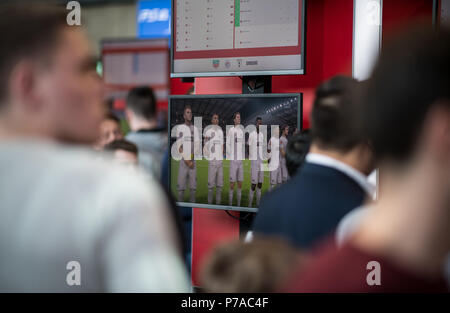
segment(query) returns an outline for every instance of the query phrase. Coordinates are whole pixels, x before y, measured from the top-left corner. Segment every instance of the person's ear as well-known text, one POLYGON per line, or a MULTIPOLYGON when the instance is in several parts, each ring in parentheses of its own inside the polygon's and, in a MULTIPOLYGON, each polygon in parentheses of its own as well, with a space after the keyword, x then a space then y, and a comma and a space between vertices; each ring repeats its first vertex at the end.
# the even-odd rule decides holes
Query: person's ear
POLYGON ((444 125, 442 130, 443 134, 443 141, 448 153, 449 159, 450 161, 450 100, 447 104, 447 107, 444 114, 445 122, 444 120, 444 125))
POLYGON ((35 111, 39 108, 41 103, 39 94, 36 89, 37 84, 37 80, 36 69, 31 63, 26 61, 22 61, 14 67, 10 76, 9 83, 10 99, 19 105, 22 106, 21 109, 35 111))
POLYGON ((426 120, 426 128, 425 126, 427 140, 433 151, 435 152, 438 159, 442 160, 446 162, 450 161, 450 102, 445 102, 434 107, 426 120))

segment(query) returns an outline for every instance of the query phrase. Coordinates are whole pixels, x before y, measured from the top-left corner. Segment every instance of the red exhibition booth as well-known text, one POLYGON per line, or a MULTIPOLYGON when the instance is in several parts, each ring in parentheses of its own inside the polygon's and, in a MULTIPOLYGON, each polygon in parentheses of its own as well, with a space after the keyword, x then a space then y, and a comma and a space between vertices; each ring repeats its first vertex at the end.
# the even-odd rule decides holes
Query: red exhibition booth
MULTIPOLYGON (((444 0, 306 0, 305 4, 304 39, 304 75, 275 75, 271 77, 271 93, 302 93, 303 99, 302 125, 304 130, 309 128, 309 115, 311 111, 315 89, 324 81, 337 74, 342 74, 361 79, 367 78, 367 69, 376 57, 383 42, 394 32, 414 22, 420 21, 424 23, 439 25, 444 0), (370 21, 364 20, 366 16, 360 16, 362 11, 378 17, 376 40, 373 54, 364 55, 365 47, 361 47, 360 39, 365 36, 363 29, 370 21)), ((224 210, 192 208, 192 286, 200 286, 199 273, 204 260, 215 246, 222 242, 238 239, 243 233, 239 219, 232 217, 224 210)), ((233 77, 196 77, 194 82, 183 82, 181 78, 172 78, 166 81, 154 82, 153 87, 160 91, 158 108, 167 111, 167 95, 185 95, 194 84, 195 95, 242 94, 243 86, 243 77, 233 77)), ((133 47, 131 52, 164 53, 166 58, 159 62, 164 65, 159 71, 159 77, 168 77, 170 69, 168 46, 164 43, 154 47, 133 47)), ((121 52, 130 53, 130 43, 125 42, 127 48, 121 51, 120 42, 103 45, 104 71, 111 70, 105 62, 105 56, 113 55, 121 52)), ((117 83, 106 84, 110 92, 123 96, 124 92, 137 84, 117 83)), ((146 75, 145 70, 140 74, 136 71, 130 79, 140 79, 138 75, 146 75)), ((130 60, 116 62, 119 66, 116 72, 120 73, 120 65, 124 62, 134 63, 129 55, 130 60)), ((248 214, 241 212, 233 212, 236 218, 241 214, 248 214)))
MULTIPOLYGON (((353 27, 354 16, 353 12, 354 0, 308 0, 306 6, 306 38, 305 45, 306 49, 305 62, 306 71, 305 75, 285 76, 272 76, 272 93, 284 93, 299 92, 303 93, 303 129, 309 128, 309 114, 311 110, 315 88, 323 81, 337 74, 352 75, 353 27)), ((231 218, 225 211, 199 208, 193 208, 192 259, 192 284, 200 287, 199 272, 203 260, 218 243, 239 238, 240 234, 240 225, 239 220, 231 218)), ((382 4, 382 24, 383 40, 392 31, 413 20, 420 19, 432 24, 433 0, 384 0, 382 4)), ((237 94, 242 93, 242 80, 238 77, 195 78, 195 94, 237 94)), ((172 79, 172 94, 182 94, 184 90, 175 79, 172 79)))

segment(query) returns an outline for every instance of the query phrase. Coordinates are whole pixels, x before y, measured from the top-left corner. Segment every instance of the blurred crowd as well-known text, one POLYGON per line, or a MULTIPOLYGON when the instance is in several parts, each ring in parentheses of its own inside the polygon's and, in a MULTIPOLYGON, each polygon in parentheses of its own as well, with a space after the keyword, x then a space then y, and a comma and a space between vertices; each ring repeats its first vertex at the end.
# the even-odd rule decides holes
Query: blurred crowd
MULTIPOLYGON (((445 28, 435 29, 421 26, 396 36, 386 43, 370 79, 363 82, 344 76, 331 77, 317 88, 310 118, 311 130, 297 132, 289 138, 286 153, 286 164, 291 180, 264 196, 252 226, 250 240, 229 242, 218 246, 201 266, 201 290, 207 292, 447 292, 450 285, 450 33, 445 28)), ((0 292, 190 292, 189 274, 189 220, 176 205, 167 189, 168 173, 167 126, 160 123, 154 92, 150 87, 137 87, 129 91, 122 121, 105 101, 102 79, 98 76, 92 51, 82 27, 66 25, 66 11, 54 7, 9 5, 0 8, 0 204, 0 292), (73 287, 66 279, 70 261, 81 265, 81 283, 73 287), (124 120, 130 129, 126 134, 123 129, 124 120)))

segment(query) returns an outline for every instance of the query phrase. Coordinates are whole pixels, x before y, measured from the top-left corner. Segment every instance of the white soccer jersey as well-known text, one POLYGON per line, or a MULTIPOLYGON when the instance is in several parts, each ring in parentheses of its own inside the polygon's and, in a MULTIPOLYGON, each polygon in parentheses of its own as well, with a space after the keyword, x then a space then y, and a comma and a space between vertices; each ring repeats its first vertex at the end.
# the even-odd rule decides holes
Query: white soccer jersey
MULTIPOLYGON (((288 140, 287 139, 285 136, 281 136, 279 140, 279 145, 281 150, 282 149, 286 152, 288 140)), ((285 160, 285 157, 281 155, 280 154, 280 158, 285 160)))
POLYGON ((253 131, 249 136, 248 145, 249 143, 249 157, 251 161, 251 183, 254 184, 263 183, 264 178, 264 174, 261 170, 262 158, 262 148, 264 137, 261 132, 253 131))
POLYGON ((219 187, 223 187, 223 133, 219 126, 215 126, 219 129, 208 129, 206 133, 205 144, 205 156, 208 156, 209 160, 208 169, 208 188, 219 187), (216 156, 221 158, 215 158, 216 156))
POLYGON ((220 127, 216 125, 210 125, 218 129, 211 128, 207 130, 205 138, 204 155, 208 158, 210 163, 215 165, 222 164, 223 156, 223 133, 220 127))
POLYGON ((249 159, 252 160, 257 160, 261 161, 262 159, 262 154, 261 156, 264 137, 262 132, 253 131, 249 136, 248 142, 249 146, 249 159))
MULTIPOLYGON (((183 137, 183 132, 180 132, 178 139, 182 139, 183 154, 187 151, 183 149, 190 149, 190 154, 187 160, 192 160, 194 164, 194 168, 189 168, 184 159, 181 159, 179 164, 178 175, 177 187, 179 191, 183 191, 187 189, 187 182, 189 182, 189 188, 195 190, 196 188, 197 177, 196 176, 196 163, 193 155, 198 153, 197 144, 194 139, 198 134, 198 129, 193 125, 181 124, 190 128, 190 135, 184 135, 183 137)), ((182 199, 179 200, 182 201, 182 199)))
MULTIPOLYGON (((286 157, 281 155, 281 153, 280 152, 281 168, 280 166, 281 172, 281 177, 283 182, 287 181, 287 180, 289 177, 286 164, 286 157)), ((281 136, 280 139, 280 149, 283 149, 286 154, 288 141, 287 138, 285 136, 281 136)))
POLYGON ((227 136, 226 149, 227 147, 227 158, 233 161, 238 161, 242 162, 245 157, 244 137, 244 133, 242 125, 237 125, 239 126, 234 126, 228 131, 227 136))
POLYGON ((275 164, 277 168, 272 170, 278 170, 280 167, 280 155, 281 155, 279 147, 280 147, 280 142, 278 138, 272 137, 271 138, 268 144, 268 148, 271 152, 271 157, 269 165, 269 166, 274 163, 271 163, 276 161, 274 160, 278 160, 278 164, 275 164), (274 158, 275 153, 276 154, 278 154, 278 158, 274 158))
POLYGON ((180 124, 182 125, 177 125, 177 127, 189 127, 190 133, 189 135, 183 135, 183 132, 179 132, 178 139, 182 139, 182 146, 184 151, 186 151, 184 149, 188 149, 189 146, 190 148, 190 159, 192 160, 194 159, 194 155, 198 155, 200 150, 200 140, 195 141, 195 136, 199 137, 199 132, 198 128, 191 124, 192 125, 180 124))

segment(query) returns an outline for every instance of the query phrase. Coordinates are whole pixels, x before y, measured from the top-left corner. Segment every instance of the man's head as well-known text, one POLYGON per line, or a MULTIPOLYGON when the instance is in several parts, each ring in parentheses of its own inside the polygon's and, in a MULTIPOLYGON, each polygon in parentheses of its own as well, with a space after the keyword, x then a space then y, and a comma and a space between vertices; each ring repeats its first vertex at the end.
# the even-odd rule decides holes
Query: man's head
POLYGON ((346 152, 352 149, 362 142, 362 137, 356 132, 357 124, 350 119, 355 108, 353 94, 358 87, 358 83, 355 79, 344 76, 336 76, 320 85, 316 91, 316 94, 311 115, 311 134, 313 142, 323 149, 331 149, 346 152))
POLYGON ((289 134, 289 127, 288 125, 284 125, 283 127, 282 125, 282 136, 286 136, 285 137, 289 134))
POLYGON ((189 125, 192 121, 192 110, 190 106, 188 104, 186 107, 185 105, 183 112, 183 116, 185 123, 189 123, 189 125))
POLYGON ((0 117, 5 121, 4 125, 7 130, 27 135, 45 137, 65 142, 92 143, 97 139, 99 126, 104 114, 102 99, 102 83, 96 72, 95 63, 86 37, 80 27, 68 26, 66 20, 67 12, 63 7, 58 8, 27 3, 26 5, 1 5, 0 10, 0 37, 2 41, 0 48, 0 117))
POLYGON ((445 172, 445 166, 450 163, 450 32, 441 28, 439 32, 428 29, 416 29, 406 35, 395 39, 385 46, 379 61, 368 84, 363 101, 364 107, 362 123, 363 129, 372 143, 377 160, 383 164, 395 164, 397 168, 401 166, 405 167, 413 160, 422 159, 427 156, 436 165, 442 166, 442 171, 445 172))
POLYGON ((101 123, 100 126, 100 139, 98 143, 99 148, 103 148, 107 145, 116 140, 122 139, 123 135, 120 126, 120 121, 113 113, 109 112, 101 123))
POLYGON ((361 134, 360 127, 360 119, 356 112, 358 108, 356 97, 359 93, 361 86, 355 79, 343 76, 336 76, 320 85, 316 91, 316 96, 311 115, 311 152, 319 152, 329 155, 347 163, 351 166, 368 175, 374 168, 374 160, 370 145, 366 137, 361 134))
POLYGON ((137 146, 133 143, 123 139, 119 139, 112 142, 105 146, 105 151, 109 151, 113 152, 115 162, 122 164, 129 165, 138 166, 138 150, 137 146))
POLYGON ((150 87, 145 86, 141 87, 137 87, 130 90, 127 96, 126 101, 126 116, 131 128, 136 121, 142 120, 148 122, 152 122, 156 120, 156 99, 153 91, 150 87))
POLYGON ((256 119, 255 126, 256 124, 256 128, 259 132, 259 126, 262 125, 262 119, 261 117, 257 117, 256 119))
POLYGON ((212 116, 211 121, 212 125, 218 125, 219 123, 219 115, 216 113, 215 112, 212 116))
POLYGON ((235 126, 239 125, 241 122, 241 116, 240 112, 235 112, 237 113, 234 113, 233 117, 233 121, 235 126))

